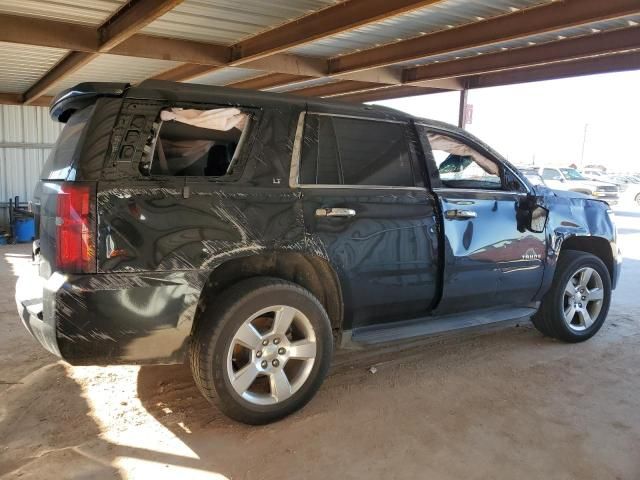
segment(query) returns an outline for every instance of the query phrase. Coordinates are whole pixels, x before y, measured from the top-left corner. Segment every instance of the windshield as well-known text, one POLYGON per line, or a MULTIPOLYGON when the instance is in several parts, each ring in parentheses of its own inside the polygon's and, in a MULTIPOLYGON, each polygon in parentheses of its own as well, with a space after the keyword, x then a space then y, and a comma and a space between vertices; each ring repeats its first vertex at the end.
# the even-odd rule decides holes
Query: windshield
POLYGON ((570 168, 560 168, 560 170, 567 179, 572 180, 586 180, 586 179, 581 173, 574 169, 570 168))

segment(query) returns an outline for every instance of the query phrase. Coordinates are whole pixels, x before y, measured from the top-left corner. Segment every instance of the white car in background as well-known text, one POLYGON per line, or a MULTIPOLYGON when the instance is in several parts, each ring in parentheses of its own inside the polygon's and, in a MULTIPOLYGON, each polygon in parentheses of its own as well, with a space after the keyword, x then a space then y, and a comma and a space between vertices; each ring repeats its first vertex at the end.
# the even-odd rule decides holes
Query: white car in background
POLYGON ((620 197, 620 192, 619 188, 616 184, 588 178, 575 169, 566 167, 535 167, 536 172, 541 176, 547 186, 552 189, 576 192, 585 194, 605 201, 612 205, 618 204, 620 197))
POLYGON ((581 172, 587 177, 594 180, 616 184, 618 186, 620 198, 624 203, 634 202, 638 206, 640 206, 640 180, 634 175, 608 174, 598 169, 586 168, 581 172))

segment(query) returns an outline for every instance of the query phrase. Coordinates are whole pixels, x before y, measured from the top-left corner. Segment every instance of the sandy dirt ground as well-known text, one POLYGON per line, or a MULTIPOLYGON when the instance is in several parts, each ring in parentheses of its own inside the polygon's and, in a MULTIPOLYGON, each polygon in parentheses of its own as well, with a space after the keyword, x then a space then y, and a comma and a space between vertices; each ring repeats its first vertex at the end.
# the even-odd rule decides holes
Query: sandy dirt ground
POLYGON ((0 476, 4 479, 178 479, 357 479, 427 478, 432 479, 640 479, 640 259, 640 210, 617 212, 626 263, 608 321, 595 339, 581 345, 567 345, 544 338, 528 324, 512 324, 481 333, 466 333, 428 341, 400 352, 379 351, 340 357, 316 398, 305 409, 278 423, 262 427, 248 427, 228 420, 200 396, 186 366, 131 367, 69 367, 41 349, 20 324, 13 300, 15 277, 29 260, 29 246, 0 247, 0 476))

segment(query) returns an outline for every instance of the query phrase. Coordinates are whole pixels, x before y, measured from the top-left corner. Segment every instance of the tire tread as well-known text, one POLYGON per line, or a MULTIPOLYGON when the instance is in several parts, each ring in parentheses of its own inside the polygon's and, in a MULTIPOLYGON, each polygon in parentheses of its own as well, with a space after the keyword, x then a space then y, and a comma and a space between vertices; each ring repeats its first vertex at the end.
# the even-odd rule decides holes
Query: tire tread
POLYGON ((330 321, 324 308, 317 298, 307 290, 294 283, 274 277, 253 277, 239 282, 215 297, 215 305, 211 298, 205 302, 205 317, 201 319, 195 330, 190 351, 190 361, 193 378, 200 392, 212 403, 217 406, 230 417, 243 423, 256 424, 265 424, 283 417, 302 407, 313 395, 322 382, 328 370, 330 359, 325 360, 311 389, 312 393, 299 404, 292 405, 281 413, 268 415, 260 414, 248 414, 244 408, 222 398, 215 385, 214 376, 209 365, 213 366, 215 352, 213 347, 217 342, 226 323, 225 318, 228 312, 240 301, 248 301, 267 290, 276 290, 282 288, 293 290, 313 302, 322 314, 329 332, 329 343, 326 347, 329 358, 333 350, 330 321), (207 316, 206 312, 215 312, 207 316))

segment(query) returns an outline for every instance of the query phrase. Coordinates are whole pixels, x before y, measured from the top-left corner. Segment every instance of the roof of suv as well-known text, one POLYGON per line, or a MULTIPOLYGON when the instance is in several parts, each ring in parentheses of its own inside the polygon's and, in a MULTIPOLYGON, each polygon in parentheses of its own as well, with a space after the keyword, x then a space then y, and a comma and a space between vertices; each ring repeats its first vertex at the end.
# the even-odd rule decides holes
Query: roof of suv
POLYGON ((358 116, 399 120, 407 120, 415 117, 403 112, 384 106, 345 103, 297 96, 289 94, 275 93, 225 87, 184 83, 156 80, 146 80, 135 86, 124 83, 106 83, 100 82, 82 83, 62 92, 55 97, 50 108, 51 115, 55 120, 66 121, 70 111, 78 110, 78 104, 85 105, 99 97, 105 96, 144 99, 163 100, 182 103, 212 103, 239 106, 272 107, 295 107, 320 112, 327 112, 358 116))

